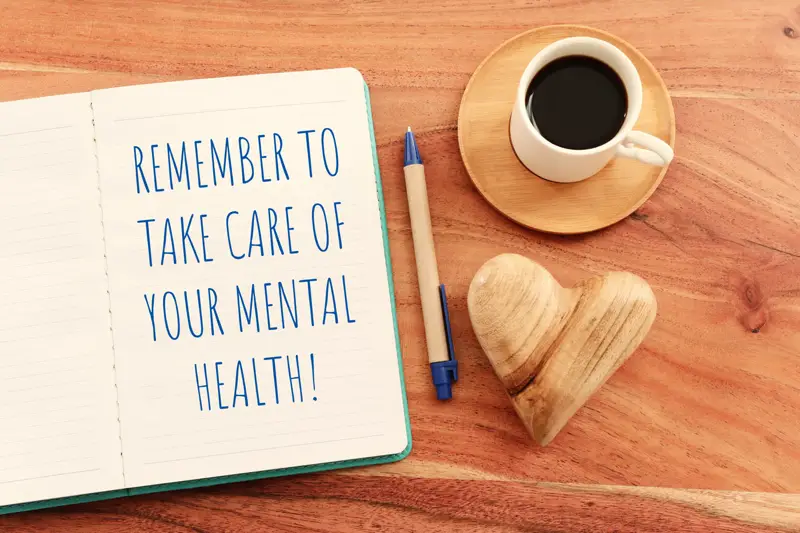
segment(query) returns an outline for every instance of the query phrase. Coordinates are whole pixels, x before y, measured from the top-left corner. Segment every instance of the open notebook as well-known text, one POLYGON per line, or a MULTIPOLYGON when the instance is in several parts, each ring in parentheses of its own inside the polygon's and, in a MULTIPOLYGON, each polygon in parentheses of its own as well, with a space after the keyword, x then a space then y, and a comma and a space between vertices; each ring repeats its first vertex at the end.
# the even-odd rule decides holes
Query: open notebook
POLYGON ((355 69, 337 69, 153 84, 0 104, 0 355, 0 512, 129 494, 400 459, 410 451, 410 440, 382 198, 366 84, 355 69))

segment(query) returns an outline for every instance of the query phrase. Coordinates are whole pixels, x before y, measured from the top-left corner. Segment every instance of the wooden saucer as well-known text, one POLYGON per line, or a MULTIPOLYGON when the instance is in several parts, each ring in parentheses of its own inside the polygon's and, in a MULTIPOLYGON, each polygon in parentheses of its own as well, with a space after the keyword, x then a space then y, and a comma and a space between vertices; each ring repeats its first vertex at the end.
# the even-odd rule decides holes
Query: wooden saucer
POLYGON ((643 103, 641 113, 635 129, 656 135, 674 148, 675 128, 674 112, 667 88, 652 64, 630 44, 606 32, 584 26, 563 25, 538 28, 519 35, 504 43, 480 64, 467 85, 460 106, 458 125, 460 152, 466 168, 474 184, 489 203, 506 216, 527 227, 549 233, 572 234, 594 231, 608 226, 631 214, 647 200, 662 180, 667 168, 647 165, 633 160, 615 158, 596 175, 577 183, 556 183, 545 180, 530 172, 517 158, 509 139, 509 121, 519 79, 533 56, 547 44, 566 37, 587 36, 602 39, 616 46, 630 58, 638 70, 643 84, 643 103))

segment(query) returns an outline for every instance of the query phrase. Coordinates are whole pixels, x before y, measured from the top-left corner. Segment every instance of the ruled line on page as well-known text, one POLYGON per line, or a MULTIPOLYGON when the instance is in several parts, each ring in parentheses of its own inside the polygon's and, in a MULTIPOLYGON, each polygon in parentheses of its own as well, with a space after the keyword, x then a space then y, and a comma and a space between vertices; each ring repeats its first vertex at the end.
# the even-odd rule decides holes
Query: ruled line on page
MULTIPOLYGON (((54 439, 77 435, 82 435, 84 432, 73 432, 69 433, 57 433, 55 434, 42 436, 40 435, 23 439, 12 440, 8 440, 4 441, 4 444, 16 444, 33 441, 41 441, 50 439, 54 439)), ((28 426, 29 428, 32 426, 28 426)))
MULTIPOLYGON (((37 273, 32 274, 24 276, 17 276, 15 281, 26 280, 30 280, 35 278, 44 276, 48 278, 48 273, 37 272, 37 273)), ((83 256, 74 256, 76 257, 63 258, 60 262, 66 263, 77 261, 81 261, 86 262, 87 258, 83 256)), ((52 260, 54 261, 39 262, 32 266, 50 265, 54 264, 59 263, 60 260, 52 260)), ((82 283, 87 283, 85 280, 81 280, 82 283)))
MULTIPOLYGON (((38 254, 49 254, 56 251, 80 249, 85 247, 82 242, 76 244, 64 245, 37 249, 24 252, 14 253, 6 255, 0 255, 0 260, 15 260, 20 257, 38 254)), ((47 264, 53 261, 49 260, 47 261, 30 263, 26 263, 20 266, 29 266, 39 264, 47 264)), ((62 260, 60 258, 55 260, 56 261, 62 260)))
MULTIPOLYGON (((6 226, 11 220, 27 219, 45 216, 60 216, 67 212, 75 213, 75 206, 73 206, 69 209, 64 209, 63 206, 59 205, 60 209, 40 212, 31 212, 27 210, 23 213, 13 216, 0 217, 0 221, 6 226)), ((60 224, 65 222, 59 218, 58 223, 60 224)), ((28 226, 24 226, 20 229, 26 229, 28 226)), ((5 202, 2 204, 4 208, 6 207, 5 202)), ((85 223, 85 219, 80 221, 85 223)), ((76 223, 79 220, 75 220, 76 223)))
POLYGON ((49 421, 39 424, 30 425, 23 427, 26 429, 41 427, 52 427, 61 424, 73 424, 76 422, 82 422, 95 419, 91 416, 86 416, 84 417, 76 418, 64 420, 56 421, 49 421))
POLYGON ((100 468, 94 468, 90 469, 86 469, 61 473, 50 474, 42 476, 36 476, 25 478, 20 478, 0 481, 0 485, 35 480, 44 479, 62 476, 85 473, 94 472, 101 470, 100 468))
MULTIPOLYGON (((21 457, 33 455, 39 455, 38 451, 25 450, 25 451, 15 453, 0 455, 0 460, 13 457, 21 457)), ((70 450, 84 447, 86 443, 79 443, 64 447, 63 442, 58 442, 59 452, 63 452, 65 450, 70 450)), ((52 437, 37 439, 35 441, 40 442, 49 439, 67 436, 65 435, 58 435, 52 437)), ((61 461, 56 461, 59 462, 73 460, 72 458, 68 458, 61 461)), ((68 435, 75 435, 80 433, 74 433, 68 435)), ((49 463, 39 463, 42 464, 51 464, 49 463)), ((12 467, 16 469, 21 467, 12 467)), ((2 471, 6 469, 0 469, 2 471)))
POLYGON ((7 174, 26 171, 29 171, 33 169, 39 170, 45 168, 55 168, 61 166, 74 166, 80 162, 76 160, 74 161, 62 161, 55 163, 44 165, 34 165, 25 167, 21 167, 13 169, 2 169, 2 174, 7 174))
MULTIPOLYGON (((77 411, 81 409, 85 409, 89 408, 96 407, 96 405, 92 403, 81 405, 75 406, 71 406, 58 409, 51 409, 43 411, 39 413, 41 415, 67 411, 77 411)), ((20 418, 24 418, 28 419, 30 415, 26 413, 18 415, 0 418, 0 422, 7 422, 11 420, 15 420, 20 418)))
MULTIPOLYGON (((12 393, 18 393, 34 391, 39 391, 59 387, 64 387, 63 383, 58 382, 56 383, 52 383, 45 385, 37 385, 32 387, 28 387, 16 389, 6 389, 5 392, 12 393)), ((85 385, 94 383, 94 379, 86 379, 88 380, 72 381, 69 386, 73 386, 85 385)), ((92 370, 90 369, 83 369, 83 373, 92 370)))
MULTIPOLYGON (((62 299, 69 298, 73 299, 81 295, 79 293, 64 293, 66 294, 61 294, 36 298, 36 302, 46 301, 51 300, 58 300, 62 299)), ((30 298, 26 298, 19 300, 7 300, 4 302, 6 305, 10 305, 21 304, 30 302, 30 298)))
MULTIPOLYGON (((4 241, 0 240, 0 245, 4 246, 6 245, 24 243, 29 243, 52 239, 60 239, 72 237, 73 233, 70 232, 66 233, 52 233, 33 238, 21 238, 13 240, 4 241)), ((48 227, 57 226, 61 229, 65 224, 61 223, 54 223, 44 226, 37 226, 40 227, 48 227)), ((33 229, 37 227, 28 226, 24 229, 33 229)), ((78 222, 76 221, 72 221, 66 224, 71 224, 78 222)), ((16 233, 18 234, 20 230, 18 229, 16 233)))
POLYGON ((32 335, 33 336, 22 337, 11 339, 0 340, 0 344, 13 344, 25 341, 29 341, 34 340, 39 341, 42 339, 49 339, 55 337, 64 337, 65 333, 62 331, 57 331, 46 334, 32 335))
MULTIPOLYGON (((168 446, 160 446, 157 450, 160 452, 168 450, 174 450, 181 449, 193 446, 207 446, 221 444, 239 443, 248 441, 268 439, 272 437, 290 436, 331 430, 331 428, 308 428, 310 429, 288 431, 258 435, 250 437, 239 437, 226 439, 207 441, 196 443, 185 443, 168 446)), ((374 427, 377 421, 369 421, 371 422, 338 426, 334 429, 350 429, 362 427, 374 427)))
MULTIPOLYGON (((91 460, 97 460, 96 456, 90 455, 77 457, 65 457, 51 461, 40 462, 35 465, 37 467, 46 466, 70 462, 86 461, 91 460)), ((30 465, 20 465, 1 469, 0 468, 0 473, 9 471, 18 470, 24 468, 30 468, 30 465)), ((30 455, 34 455, 40 452, 31 452, 30 455)), ((2 455, 0 459, 3 459, 2 455)))
MULTIPOLYGON (((20 208, 27 209, 33 206, 39 205, 41 199, 33 198, 29 198, 27 202, 23 201, 16 203, 6 203, 4 208, 11 209, 16 209, 20 208)), ((60 195, 58 200, 65 205, 69 205, 76 200, 80 200, 83 198, 79 195, 75 195, 69 196, 60 195)), ((10 194, 6 196, 10 198, 10 194)))
POLYGON ((251 449, 233 452, 226 452, 215 454, 208 454, 197 456, 186 457, 174 459, 146 462, 143 464, 148 465, 168 463, 222 456, 238 455, 276 449, 288 448, 340 442, 367 439, 384 436, 383 433, 360 436, 309 442, 291 444, 276 446, 251 449))
POLYGON ((69 361, 78 359, 84 356, 81 354, 69 354, 71 355, 43 359, 31 360, 26 360, 23 362, 10 365, 6 365, 0 366, 0 372, 4 371, 10 368, 14 368, 22 366, 27 367, 38 364, 51 364, 60 361, 69 361))
POLYGON ((68 125, 64 126, 61 126, 44 128, 32 130, 17 132, 4 133, 0 134, 0 137, 7 137, 35 133, 40 133, 48 131, 52 131, 68 129, 75 128, 75 125, 68 125))
MULTIPOLYGON (((18 232, 24 230, 39 229, 48 228, 56 226, 60 228, 64 228, 66 226, 77 224, 83 222, 79 220, 68 220, 66 221, 62 221, 44 224, 38 225, 26 226, 23 228, 19 228, 15 231, 18 232)), ((49 238, 49 235, 42 238, 49 238)), ((66 235, 61 235, 59 236, 63 237, 66 235)), ((8 241, 11 242, 16 242, 14 241, 8 241)))
MULTIPOLYGON (((61 283, 37 284, 36 287, 37 289, 58 287, 57 288, 70 286, 81 285, 85 285, 88 281, 85 279, 77 279, 61 283)), ((32 289, 29 287, 23 287, 10 291, 0 292, 0 297, 4 297, 13 294, 25 293, 30 291, 32 289)))
POLYGON ((206 110, 180 113, 164 114, 136 117, 128 117, 116 119, 113 122, 126 122, 142 120, 182 116, 208 114, 215 113, 258 109, 316 105, 343 103, 349 101, 344 99, 334 100, 290 103, 245 107, 206 110))
POLYGON ((15 326, 4 328, 0 328, 0 333, 22 329, 25 329, 35 327, 42 327, 46 326, 49 327, 55 324, 61 324, 77 322, 85 321, 90 319, 92 317, 86 316, 82 316, 80 317, 73 317, 66 319, 60 320, 50 321, 46 324, 30 324, 19 326, 15 326))
MULTIPOLYGON (((19 148, 24 147, 37 145, 52 144, 59 144, 70 140, 69 135, 64 137, 59 137, 51 139, 43 139, 35 141, 27 142, 20 144, 15 144, 15 148, 19 148)), ((61 129, 67 129, 71 127, 66 127, 64 128, 56 128, 56 130, 61 129)), ((44 130, 47 131, 56 131, 54 130, 44 130)))
MULTIPOLYGON (((34 154, 23 153, 21 154, 17 152, 18 149, 25 146, 29 146, 31 144, 25 144, 21 145, 13 145, 14 152, 12 156, 8 157, 0 157, 0 163, 5 163, 16 160, 29 158, 34 154)), ((72 153, 73 149, 70 147, 59 150, 46 152, 38 155, 44 156, 48 156, 61 154, 68 153, 72 153)), ((35 168, 42 168, 39 164, 35 168)), ((53 144, 57 144, 57 142, 53 140, 53 144)), ((48 141, 42 141, 41 143, 43 144, 48 141)))
MULTIPOLYGON (((142 440, 148 440, 164 438, 177 437, 187 435, 195 435, 199 433, 216 432, 223 430, 229 430, 232 426, 236 429, 247 429, 255 427, 263 427, 264 421, 258 423, 250 424, 239 424, 223 426, 217 426, 182 432, 147 436, 142 440)), ((303 422, 311 420, 324 419, 330 418, 329 414, 311 417, 293 418, 285 418, 277 420, 269 420, 269 424, 281 424, 287 422, 303 422)), ((361 410, 338 414, 335 418, 343 418, 360 413, 361 410)), ((367 401, 377 398, 375 397, 367 397, 362 400, 367 401)))
MULTIPOLYGON (((4 382, 22 379, 37 378, 44 376, 57 374, 60 375, 76 373, 76 372, 83 373, 89 372, 93 368, 86 366, 88 367, 75 367, 67 369, 59 369, 47 372, 34 373, 30 374, 24 374, 4 377, 4 382)), ((27 403, 26 401, 21 403, 27 403)))
MULTIPOLYGON (((15 402, 15 406, 21 405, 32 404, 42 402, 50 402, 58 400, 66 400, 74 398, 74 393, 70 393, 70 394, 58 396, 47 396, 21 402, 15 402)), ((28 427, 33 427, 31 426, 25 426, 28 427)))

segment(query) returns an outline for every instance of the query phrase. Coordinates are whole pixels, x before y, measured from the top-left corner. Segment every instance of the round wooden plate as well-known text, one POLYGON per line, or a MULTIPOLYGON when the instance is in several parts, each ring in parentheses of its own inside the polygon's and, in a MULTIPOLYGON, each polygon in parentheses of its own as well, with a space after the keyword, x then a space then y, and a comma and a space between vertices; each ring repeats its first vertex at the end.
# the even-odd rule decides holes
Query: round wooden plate
POLYGON ((584 233, 604 228, 628 216, 647 200, 662 180, 667 168, 651 166, 629 159, 615 158, 596 175, 577 183, 554 183, 536 176, 520 163, 511 145, 509 134, 509 120, 518 82, 527 64, 538 51, 551 42, 571 36, 590 36, 608 41, 625 53, 638 69, 643 85, 643 107, 635 129, 654 134, 674 147, 675 123, 673 107, 665 84, 651 63, 630 44, 608 33, 584 26, 563 25, 538 28, 519 35, 504 43, 480 64, 467 85, 461 102, 458 121, 458 133, 461 156, 473 183, 489 203, 506 216, 527 227, 546 232, 562 234, 584 233))

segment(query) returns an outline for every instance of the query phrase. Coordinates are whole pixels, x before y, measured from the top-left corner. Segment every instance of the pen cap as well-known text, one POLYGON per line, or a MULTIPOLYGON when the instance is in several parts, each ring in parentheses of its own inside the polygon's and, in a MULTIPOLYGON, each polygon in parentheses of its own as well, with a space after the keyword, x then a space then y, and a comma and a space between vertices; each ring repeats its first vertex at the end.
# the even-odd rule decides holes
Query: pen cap
POLYGON ((438 400, 447 400, 452 398, 452 383, 457 381, 457 361, 453 360, 430 363, 431 373, 434 386, 435 386, 438 400))

